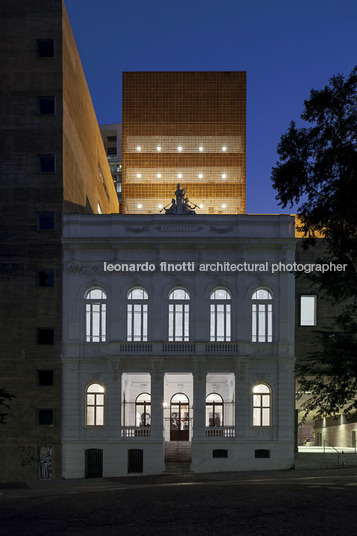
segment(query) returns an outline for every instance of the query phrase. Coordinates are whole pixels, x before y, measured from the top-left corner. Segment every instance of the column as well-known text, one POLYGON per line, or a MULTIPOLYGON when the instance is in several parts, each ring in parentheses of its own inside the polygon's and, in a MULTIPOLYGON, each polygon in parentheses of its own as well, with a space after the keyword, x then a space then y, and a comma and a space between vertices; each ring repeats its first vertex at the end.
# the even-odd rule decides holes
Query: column
POLYGON ((161 440, 163 439, 163 392, 164 380, 162 370, 161 361, 155 361, 153 365, 151 377, 151 435, 152 439, 161 440))
POLYGON ((198 368, 193 376, 193 440, 200 440, 205 438, 205 419, 206 397, 206 370, 203 364, 199 364, 198 368))

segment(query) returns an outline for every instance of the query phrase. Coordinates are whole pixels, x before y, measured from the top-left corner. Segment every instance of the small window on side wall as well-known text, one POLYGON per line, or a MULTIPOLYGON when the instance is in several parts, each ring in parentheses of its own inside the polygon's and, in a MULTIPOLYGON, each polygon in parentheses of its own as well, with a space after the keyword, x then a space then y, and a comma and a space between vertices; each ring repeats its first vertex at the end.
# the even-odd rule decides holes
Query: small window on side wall
POLYGON ((54 212, 38 212, 37 215, 37 230, 40 231, 53 231, 55 227, 55 217, 54 212))
POLYGON ((37 371, 38 379, 38 385, 41 386, 53 386, 54 384, 54 371, 52 370, 39 370, 37 371))
POLYGON ((38 272, 38 286, 41 287, 54 287, 54 283, 55 271, 52 269, 43 269, 38 272))
POLYGON ((54 47, 54 40, 52 39, 37 39, 37 56, 40 57, 48 57, 46 58, 54 57, 55 48, 54 47))
POLYGON ((55 97, 53 96, 41 96, 36 98, 36 111, 38 115, 54 115, 55 113, 55 97))
POLYGON ((40 173, 55 173, 55 155, 53 154, 40 154, 38 155, 37 156, 37 171, 40 173))
POLYGON ((54 422, 53 411, 52 409, 39 409, 38 412, 38 424, 41 425, 53 426, 54 422))
POLYGON ((37 328, 37 344, 40 345, 53 345, 54 343, 54 328, 37 328))
POLYGON ((300 326, 317 326, 317 295, 301 295, 300 298, 300 326))

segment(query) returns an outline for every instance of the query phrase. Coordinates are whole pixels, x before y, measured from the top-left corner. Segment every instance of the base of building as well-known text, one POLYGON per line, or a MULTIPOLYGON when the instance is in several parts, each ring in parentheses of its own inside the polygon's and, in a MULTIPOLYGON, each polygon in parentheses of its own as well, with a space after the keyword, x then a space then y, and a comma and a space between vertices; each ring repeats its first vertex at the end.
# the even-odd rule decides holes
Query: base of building
MULTIPOLYGON (((115 477, 139 474, 147 475, 160 474, 166 472, 165 457, 165 445, 164 441, 139 442, 135 441, 127 441, 106 443, 96 442, 85 442, 67 443, 63 445, 63 478, 103 477, 115 477)), ((203 441, 192 441, 192 458, 189 470, 195 473, 204 473, 232 471, 250 471, 288 469, 294 467, 294 443, 279 443, 271 441, 237 443, 233 441, 203 441)), ((188 460, 182 460, 186 465, 188 460)))

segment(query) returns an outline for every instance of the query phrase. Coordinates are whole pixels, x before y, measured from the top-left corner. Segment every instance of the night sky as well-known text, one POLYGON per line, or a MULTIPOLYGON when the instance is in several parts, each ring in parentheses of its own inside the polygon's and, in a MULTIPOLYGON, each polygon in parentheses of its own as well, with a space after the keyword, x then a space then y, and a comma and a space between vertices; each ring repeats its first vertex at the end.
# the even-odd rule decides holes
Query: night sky
POLYGON ((271 169, 277 160, 276 147, 281 135, 286 131, 291 120, 299 121, 305 99, 309 97, 310 90, 323 88, 333 74, 342 73, 348 75, 357 62, 357 0, 183 0, 175 2, 171 0, 67 0, 66 5, 99 124, 121 123, 121 71, 247 71, 247 213, 289 213, 295 210, 287 208, 283 210, 278 204, 270 181, 271 169))

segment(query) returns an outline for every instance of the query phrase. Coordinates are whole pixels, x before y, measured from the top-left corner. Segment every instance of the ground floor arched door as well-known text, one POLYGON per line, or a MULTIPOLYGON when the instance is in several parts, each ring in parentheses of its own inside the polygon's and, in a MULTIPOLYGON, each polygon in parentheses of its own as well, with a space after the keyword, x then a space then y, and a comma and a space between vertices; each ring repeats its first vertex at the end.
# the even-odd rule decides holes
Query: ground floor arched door
POLYGON ((189 399, 185 394, 181 393, 177 393, 172 396, 170 403, 170 441, 189 441, 189 399))

